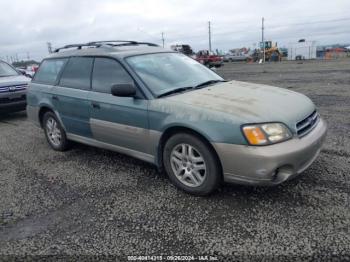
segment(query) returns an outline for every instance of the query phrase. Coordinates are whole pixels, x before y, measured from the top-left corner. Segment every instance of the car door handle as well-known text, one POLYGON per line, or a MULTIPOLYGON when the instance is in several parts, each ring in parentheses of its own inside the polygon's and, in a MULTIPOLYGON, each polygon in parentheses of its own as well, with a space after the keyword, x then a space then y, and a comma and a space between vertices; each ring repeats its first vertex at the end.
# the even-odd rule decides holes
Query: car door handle
POLYGON ((100 109, 100 105, 98 103, 94 102, 91 103, 91 104, 93 108, 100 109))
POLYGON ((52 99, 58 101, 59 101, 59 98, 56 96, 52 96, 52 99))

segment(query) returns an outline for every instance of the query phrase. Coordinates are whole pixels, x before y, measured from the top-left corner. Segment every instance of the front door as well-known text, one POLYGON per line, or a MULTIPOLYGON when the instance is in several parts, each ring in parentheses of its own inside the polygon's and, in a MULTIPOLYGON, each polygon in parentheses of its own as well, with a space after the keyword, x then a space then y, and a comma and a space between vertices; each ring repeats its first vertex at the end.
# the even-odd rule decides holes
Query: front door
POLYGON ((149 140, 148 117, 147 109, 148 101, 140 98, 126 97, 116 97, 111 94, 111 88, 113 84, 133 83, 133 79, 125 70, 120 63, 113 59, 107 58, 95 58, 92 79, 92 92, 90 92, 89 98, 91 105, 90 122, 93 138, 99 141, 121 147, 127 149, 148 154, 150 151, 148 144, 149 140))

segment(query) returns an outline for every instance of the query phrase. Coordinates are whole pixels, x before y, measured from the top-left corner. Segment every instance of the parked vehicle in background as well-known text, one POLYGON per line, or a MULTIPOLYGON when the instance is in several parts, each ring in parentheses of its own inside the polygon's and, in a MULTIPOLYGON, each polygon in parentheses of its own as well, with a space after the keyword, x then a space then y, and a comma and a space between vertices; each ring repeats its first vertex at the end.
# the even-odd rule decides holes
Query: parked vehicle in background
POLYGON ((223 65, 223 58, 213 52, 211 52, 208 50, 201 50, 196 54, 195 59, 200 63, 209 67, 219 67, 223 65))
POLYGON ((245 54, 238 54, 232 53, 228 53, 224 55, 223 60, 226 62, 233 62, 244 61, 248 61, 250 58, 250 56, 245 54))
POLYGON ((190 45, 178 44, 176 45, 172 45, 171 48, 173 50, 192 57, 194 54, 194 53, 190 45))
POLYGON ((17 72, 18 71, 23 75, 27 77, 32 78, 34 76, 35 72, 34 70, 30 70, 29 68, 29 70, 26 68, 16 68, 17 72))
POLYGON ((29 74, 31 78, 32 78, 38 69, 39 67, 39 65, 35 64, 31 64, 33 65, 28 65, 26 68, 26 73, 28 76, 29 74))
POLYGON ((39 66, 39 63, 33 60, 26 60, 28 61, 23 61, 13 62, 12 65, 13 66, 20 72, 24 75, 32 78, 35 73, 37 70, 39 66))
POLYGON ((241 47, 243 48, 237 48, 231 49, 225 54, 223 58, 225 62, 245 61, 248 61, 252 59, 250 55, 250 49, 245 47, 241 47))
POLYGON ((26 96, 27 88, 30 78, 26 77, 18 72, 14 67, 5 62, 0 60, 0 113, 7 112, 13 112, 25 110, 26 106, 26 96))
POLYGON ((16 67, 15 69, 21 74, 26 76, 28 77, 30 76, 26 75, 26 69, 21 67, 16 67))
POLYGON ((121 41, 90 42, 83 45, 72 45, 59 49, 52 55, 44 60, 30 85, 27 99, 28 103, 27 109, 28 117, 44 129, 47 141, 54 150, 63 151, 68 148, 70 140, 124 153, 151 163, 167 173, 171 181, 178 187, 192 194, 205 195, 213 191, 223 182, 257 185, 277 185, 302 173, 315 159, 319 153, 326 134, 326 125, 320 116, 311 100, 304 95, 288 90, 264 85, 235 81, 227 82, 211 70, 185 55, 158 47, 153 44, 121 41), (69 48, 77 48, 75 50, 60 52, 69 48))

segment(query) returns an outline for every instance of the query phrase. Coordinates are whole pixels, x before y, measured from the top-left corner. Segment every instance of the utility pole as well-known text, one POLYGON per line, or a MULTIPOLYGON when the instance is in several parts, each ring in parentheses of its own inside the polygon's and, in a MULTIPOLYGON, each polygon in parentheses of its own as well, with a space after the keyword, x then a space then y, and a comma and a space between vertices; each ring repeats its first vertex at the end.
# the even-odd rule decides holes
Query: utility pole
POLYGON ((161 33, 162 39, 162 43, 164 49, 165 38, 164 40, 164 32, 161 33))
POLYGON ((51 55, 52 51, 52 46, 51 42, 47 42, 48 51, 51 55))
POLYGON ((264 32, 264 17, 262 17, 262 41, 263 55, 263 63, 265 63, 265 47, 264 32))
POLYGON ((212 51, 211 36, 211 23, 209 20, 208 24, 208 28, 209 38, 209 51, 211 52, 212 51))

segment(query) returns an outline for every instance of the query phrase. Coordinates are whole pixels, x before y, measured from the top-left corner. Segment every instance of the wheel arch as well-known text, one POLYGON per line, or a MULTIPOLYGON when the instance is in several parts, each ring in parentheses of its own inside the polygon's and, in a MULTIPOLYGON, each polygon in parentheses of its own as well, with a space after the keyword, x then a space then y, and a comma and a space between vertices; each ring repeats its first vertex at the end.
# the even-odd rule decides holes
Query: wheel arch
POLYGON ((176 134, 181 133, 185 133, 193 135, 197 137, 205 143, 213 154, 217 161, 221 172, 221 176, 223 170, 221 161, 215 149, 206 136, 198 131, 192 128, 183 126, 171 126, 166 129, 162 134, 159 140, 159 144, 157 154, 157 160, 156 164, 157 164, 159 170, 162 171, 164 170, 163 159, 163 150, 166 143, 169 138, 176 134))
POLYGON ((41 128, 43 128, 43 118, 45 113, 48 112, 52 112, 56 116, 62 127, 66 132, 65 126, 64 126, 62 121, 58 114, 51 106, 46 104, 41 104, 43 105, 40 105, 39 113, 38 117, 41 128))
POLYGON ((38 116, 39 122, 41 127, 43 127, 43 118, 45 113, 48 112, 52 112, 54 113, 53 109, 47 105, 42 105, 39 110, 39 114, 38 116))

